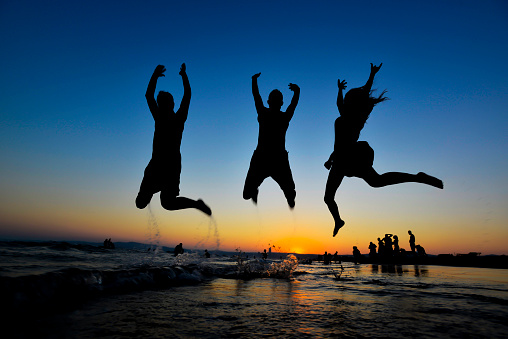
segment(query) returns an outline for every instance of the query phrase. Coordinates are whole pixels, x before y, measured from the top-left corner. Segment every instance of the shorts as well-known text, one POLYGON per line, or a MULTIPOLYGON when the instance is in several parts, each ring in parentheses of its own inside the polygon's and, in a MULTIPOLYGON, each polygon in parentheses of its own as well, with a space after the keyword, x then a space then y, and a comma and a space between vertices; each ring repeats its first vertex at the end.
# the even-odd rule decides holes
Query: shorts
POLYGON ((160 191, 164 191, 167 194, 174 196, 179 196, 179 189, 181 169, 181 155, 179 154, 168 158, 163 161, 151 159, 149 163, 145 169, 139 192, 140 195, 152 195, 160 191))
POLYGON ((336 156, 333 160, 333 166, 340 166, 340 171, 344 173, 345 176, 350 177, 362 177, 363 173, 372 168, 374 159, 374 151, 366 141, 357 141, 348 151, 336 156))
POLYGON ((266 177, 272 177, 279 185, 283 192, 290 194, 290 196, 295 189, 295 185, 290 167, 287 151, 272 153, 263 152, 255 150, 251 159, 250 165, 245 182, 244 188, 244 192, 251 192, 257 190, 266 177))

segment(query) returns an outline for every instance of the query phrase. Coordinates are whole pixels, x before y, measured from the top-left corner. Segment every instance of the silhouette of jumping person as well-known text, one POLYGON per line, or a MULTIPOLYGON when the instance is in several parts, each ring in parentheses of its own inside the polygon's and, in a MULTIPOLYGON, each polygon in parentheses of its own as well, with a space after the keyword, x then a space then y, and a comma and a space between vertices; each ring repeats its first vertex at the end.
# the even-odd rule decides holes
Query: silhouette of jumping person
POLYGON ((190 84, 186 72, 186 66, 183 62, 179 73, 183 79, 184 94, 179 109, 174 113, 174 98, 169 92, 159 91, 156 101, 154 95, 158 78, 163 77, 166 70, 163 65, 157 65, 149 82, 145 96, 151 113, 155 122, 152 157, 144 172, 144 176, 136 200, 136 206, 141 209, 145 208, 150 202, 154 193, 160 192, 160 199, 162 207, 168 210, 177 210, 191 208, 197 209, 208 215, 212 214, 210 208, 200 199, 196 201, 188 198, 179 196, 179 190, 181 167, 181 158, 180 149, 184 125, 187 118, 190 103, 191 93, 190 84))
POLYGON ((288 158, 288 153, 285 148, 285 139, 287 130, 299 100, 300 88, 295 84, 289 83, 289 89, 294 92, 290 105, 287 108, 286 112, 282 112, 281 108, 283 104, 283 95, 279 90, 275 89, 269 95, 267 102, 269 107, 265 107, 259 92, 257 80, 261 73, 258 73, 252 76, 252 91, 258 118, 259 126, 258 145, 252 156, 249 169, 246 178, 243 193, 243 198, 247 200, 251 199, 256 205, 258 197, 259 187, 266 177, 272 177, 277 183, 283 191, 290 208, 294 208, 295 204, 296 191, 288 158))
POLYGON ((361 178, 372 187, 381 187, 408 182, 414 182, 426 184, 443 189, 442 181, 424 173, 412 174, 397 172, 390 172, 379 175, 373 168, 374 152, 366 141, 358 141, 362 129, 375 105, 386 100, 385 90, 377 97, 372 96, 372 86, 374 77, 383 64, 376 66, 371 63, 371 71, 367 83, 362 87, 349 90, 343 100, 343 92, 346 88, 346 80, 338 81, 338 88, 337 105, 340 115, 335 121, 335 139, 334 150, 324 165, 330 171, 326 185, 324 200, 334 219, 335 223, 333 237, 345 223, 340 216, 338 207, 334 199, 337 190, 345 176, 361 178))

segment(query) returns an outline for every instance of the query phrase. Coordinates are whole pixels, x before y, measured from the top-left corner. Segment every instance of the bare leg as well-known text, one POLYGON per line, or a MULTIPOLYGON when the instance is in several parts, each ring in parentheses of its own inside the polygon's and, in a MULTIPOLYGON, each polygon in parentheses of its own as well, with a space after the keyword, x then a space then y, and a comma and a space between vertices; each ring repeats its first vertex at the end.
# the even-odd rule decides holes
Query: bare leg
POLYGON ((339 212, 338 206, 334 200, 336 192, 342 181, 344 176, 336 170, 335 171, 333 165, 330 171, 326 185, 324 198, 324 202, 327 204, 328 208, 334 219, 335 225, 333 233, 333 237, 335 237, 340 228, 344 226, 345 222, 341 218, 339 212))
POLYGON ((161 191, 161 203, 162 207, 168 210, 177 210, 184 209, 193 208, 197 209, 210 216, 211 216, 212 212, 210 208, 200 199, 196 201, 185 197, 181 197, 169 196, 161 191))
POLYGON ((288 205, 292 210, 295 206, 295 202, 296 194, 295 186, 291 171, 289 165, 288 161, 287 165, 272 175, 272 177, 282 190, 288 203, 288 205))
POLYGON ((376 188, 391 185, 410 182, 422 183, 442 189, 443 185, 442 181, 434 177, 428 175, 420 171, 418 174, 411 174, 399 172, 388 172, 380 175, 373 169, 375 168, 371 168, 359 177, 363 179, 371 186, 376 188))
POLYGON ((260 174, 250 169, 249 170, 245 181, 243 193, 243 198, 246 200, 252 199, 253 203, 257 204, 259 189, 259 187, 264 180, 266 178, 258 175, 260 174))
POLYGON ((243 198, 246 200, 252 199, 253 203, 257 205, 258 198, 259 188, 262 183, 267 176, 263 168, 263 159, 259 155, 257 151, 254 151, 250 164, 248 172, 245 180, 243 194, 243 198))

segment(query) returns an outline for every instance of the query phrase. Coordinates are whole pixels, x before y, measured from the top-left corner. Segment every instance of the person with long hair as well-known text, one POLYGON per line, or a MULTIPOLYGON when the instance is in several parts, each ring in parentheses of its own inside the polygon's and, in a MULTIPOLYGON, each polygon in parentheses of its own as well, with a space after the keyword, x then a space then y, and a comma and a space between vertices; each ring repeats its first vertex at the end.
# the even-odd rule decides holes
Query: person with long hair
POLYGON ((374 107, 387 99, 384 91, 378 96, 373 96, 372 85, 376 74, 383 64, 376 66, 371 63, 371 72, 366 84, 362 87, 350 89, 343 99, 343 92, 346 88, 346 81, 338 79, 338 88, 337 105, 340 116, 335 121, 335 139, 334 150, 324 165, 330 171, 327 179, 324 200, 335 221, 333 236, 335 237, 340 228, 346 223, 341 219, 338 207, 334 199, 336 192, 345 176, 361 178, 372 187, 380 187, 409 182, 422 183, 443 189, 443 181, 422 172, 415 174, 396 172, 390 172, 382 174, 378 174, 373 167, 374 152, 366 141, 358 141, 361 131, 374 107))

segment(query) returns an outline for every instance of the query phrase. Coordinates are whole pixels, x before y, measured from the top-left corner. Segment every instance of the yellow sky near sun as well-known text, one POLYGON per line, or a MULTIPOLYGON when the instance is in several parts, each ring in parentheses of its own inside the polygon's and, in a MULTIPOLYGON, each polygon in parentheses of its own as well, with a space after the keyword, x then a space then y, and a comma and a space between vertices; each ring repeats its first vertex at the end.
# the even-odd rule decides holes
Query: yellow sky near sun
MULTIPOLYGON (((351 216, 346 225, 334 239, 331 235, 333 226, 331 217, 327 214, 322 214, 311 220, 287 209, 277 213, 263 213, 253 206, 248 206, 251 213, 223 218, 218 216, 215 220, 217 225, 221 250, 234 251, 237 247, 243 251, 262 252, 264 248, 275 245, 274 250, 285 252, 308 253, 339 252, 339 254, 351 254, 353 246, 358 246, 362 253, 368 253, 368 244, 387 233, 398 234, 401 248, 408 248, 408 228, 414 231, 418 243, 422 244, 429 254, 481 252, 485 254, 502 254, 507 252, 505 241, 508 237, 508 231, 499 225, 489 224, 478 227, 474 220, 468 223, 464 220, 451 220, 438 216, 417 220, 403 216, 396 218, 365 216, 351 216)), ((161 245, 172 245, 182 242, 187 249, 199 244, 201 248, 215 249, 217 241, 214 226, 204 214, 191 210, 172 212, 165 211, 159 206, 152 204, 152 209, 156 219, 151 219, 148 211, 133 209, 129 212, 109 207, 101 209, 94 208, 72 209, 60 208, 56 211, 49 208, 20 209, 9 217, 5 213, 1 216, 4 224, 18 225, 9 230, 16 233, 17 228, 23 235, 69 241, 78 240, 101 241, 105 238, 111 238, 115 241, 135 241, 144 243, 156 241, 161 245)))
MULTIPOLYGON (((221 250, 232 251, 238 248, 244 251, 260 252, 271 244, 285 252, 321 253, 337 251, 341 254, 351 254, 353 246, 357 246, 363 254, 368 253, 368 244, 387 233, 398 234, 401 248, 408 248, 408 228, 414 232, 417 241, 431 254, 480 252, 484 254, 507 254, 508 219, 506 214, 490 212, 472 201, 467 205, 459 205, 454 202, 453 193, 420 189, 417 193, 407 190, 373 190, 357 185, 352 193, 338 195, 337 200, 345 215, 346 225, 335 238, 332 237, 333 221, 318 192, 314 196, 301 190, 296 209, 290 211, 278 187, 267 183, 263 188, 258 206, 254 206, 251 202, 231 198, 226 193, 224 200, 211 203, 218 230, 221 250), (395 199, 402 195, 405 199, 395 199)), ((71 194, 56 189, 45 195, 37 189, 30 191, 19 188, 7 198, 0 199, 0 231, 6 236, 10 234, 15 238, 24 237, 69 241, 82 240, 101 242, 105 238, 111 238, 115 241, 132 241, 147 243, 157 240, 160 245, 173 246, 181 241, 187 249, 198 245, 202 248, 215 249, 217 241, 214 226, 205 215, 195 210, 168 212, 160 206, 158 194, 154 196, 151 206, 157 225, 152 224, 148 210, 135 209, 132 192, 92 192, 93 199, 85 194, 71 194)), ((491 211, 503 211, 500 207, 490 204, 491 211)))

